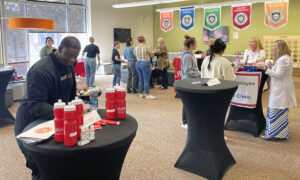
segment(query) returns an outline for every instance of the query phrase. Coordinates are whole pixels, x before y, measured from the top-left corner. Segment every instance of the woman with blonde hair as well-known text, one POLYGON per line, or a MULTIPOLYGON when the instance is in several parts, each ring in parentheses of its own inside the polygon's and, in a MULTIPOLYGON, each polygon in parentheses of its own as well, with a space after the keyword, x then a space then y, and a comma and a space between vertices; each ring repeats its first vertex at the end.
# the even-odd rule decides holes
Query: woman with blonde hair
POLYGON ((148 100, 157 98, 151 95, 150 96, 149 87, 149 82, 151 74, 150 58, 153 58, 154 56, 152 50, 148 47, 146 46, 146 42, 144 37, 143 36, 139 36, 138 39, 139 44, 134 50, 134 54, 137 60, 136 65, 136 69, 138 73, 139 82, 138 86, 138 90, 141 98, 144 98, 148 100))
POLYGON ((259 38, 255 37, 251 37, 249 40, 249 48, 244 51, 244 57, 243 55, 244 64, 251 64, 259 62, 264 62, 266 54, 264 49, 259 38))
POLYGON ((271 77, 271 86, 267 114, 266 131, 264 135, 260 137, 265 140, 282 139, 288 139, 290 136, 290 132, 288 124, 288 108, 291 107, 297 106, 295 91, 292 77, 293 69, 292 61, 290 55, 290 51, 286 42, 282 40, 278 40, 273 43, 272 50, 275 58, 275 62, 273 66, 269 63, 267 67, 263 65, 259 64, 256 66, 260 69, 265 70, 265 73, 271 77))

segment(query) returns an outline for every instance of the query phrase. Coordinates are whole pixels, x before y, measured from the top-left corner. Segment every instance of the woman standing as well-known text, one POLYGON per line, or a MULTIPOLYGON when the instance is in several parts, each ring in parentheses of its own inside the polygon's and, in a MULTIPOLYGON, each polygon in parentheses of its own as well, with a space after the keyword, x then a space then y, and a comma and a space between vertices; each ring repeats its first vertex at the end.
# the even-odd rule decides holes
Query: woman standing
POLYGON ((260 137, 265 140, 278 139, 288 139, 290 136, 290 132, 288 124, 288 108, 297 106, 295 91, 292 77, 293 69, 292 61, 290 55, 290 51, 286 42, 282 40, 278 40, 273 44, 272 51, 273 51, 275 64, 270 68, 271 64, 269 63, 267 68, 263 65, 259 64, 256 66, 260 69, 263 69, 271 78, 271 86, 268 107, 267 114, 266 131, 264 135, 260 137))
POLYGON ((86 86, 91 87, 94 83, 96 71, 96 57, 97 55, 98 63, 98 67, 100 64, 100 54, 99 47, 96 45, 94 45, 94 37, 89 37, 90 45, 87 45, 84 49, 82 53, 82 56, 84 56, 86 52, 87 53, 87 57, 84 63, 85 70, 86 74, 86 86))
POLYGON ((155 51, 155 56, 157 56, 157 66, 159 74, 162 76, 162 86, 158 89, 162 90, 163 89, 168 89, 168 76, 167 69, 169 65, 168 52, 167 47, 166 49, 165 43, 163 38, 159 38, 158 41, 159 49, 158 47, 155 51))
POLYGON ((137 73, 138 71, 139 83, 138 87, 139 93, 141 98, 152 99, 154 99, 157 98, 151 95, 150 96, 149 87, 149 82, 151 74, 150 58, 154 58, 152 57, 154 56, 152 50, 148 47, 146 46, 146 42, 144 37, 143 36, 139 36, 138 39, 139 44, 134 50, 134 54, 137 60, 136 65, 137 73))
MULTIPOLYGON (((196 39, 187 35, 185 35, 184 38, 185 38, 184 45, 184 49, 180 52, 181 60, 181 75, 182 79, 191 78, 200 78, 200 72, 198 68, 197 62, 194 56, 193 51, 196 49, 197 45, 196 39)), ((182 113, 182 128, 188 129, 187 120, 185 109, 183 106, 182 113)))
POLYGON ((127 89, 127 93, 129 93, 133 92, 133 94, 137 93, 137 87, 136 89, 137 83, 137 78, 136 63, 136 59, 134 55, 134 51, 133 42, 132 38, 128 38, 126 42, 126 46, 124 50, 124 57, 127 61, 128 59, 128 72, 127 89))
POLYGON ((208 55, 204 60, 201 67, 201 77, 204 78, 217 78, 227 80, 234 80, 235 78, 236 77, 231 64, 226 58, 222 57, 223 54, 226 48, 226 44, 221 40, 217 39, 210 47, 208 55))
POLYGON ((114 45, 112 52, 112 58, 113 66, 112 64, 114 74, 113 81, 112 85, 115 86, 118 84, 119 85, 120 85, 121 73, 121 63, 122 59, 121 61, 120 56, 118 49, 120 48, 120 42, 115 40, 114 45))
POLYGON ((246 49, 244 52, 243 61, 244 59, 244 64, 251 64, 259 62, 264 62, 265 60, 265 56, 266 54, 259 38, 255 37, 251 37, 249 41, 249 49, 246 49))

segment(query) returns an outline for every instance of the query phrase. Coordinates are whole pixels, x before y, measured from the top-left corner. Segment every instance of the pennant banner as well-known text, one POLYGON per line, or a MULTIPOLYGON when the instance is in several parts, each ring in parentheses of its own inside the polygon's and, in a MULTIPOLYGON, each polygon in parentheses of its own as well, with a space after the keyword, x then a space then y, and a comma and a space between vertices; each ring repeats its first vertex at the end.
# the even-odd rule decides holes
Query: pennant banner
POLYGON ((232 6, 232 13, 233 27, 239 30, 245 29, 251 25, 251 5, 245 5, 241 6, 232 6))
POLYGON ((204 16, 205 18, 204 23, 204 27, 210 30, 214 30, 218 28, 221 24, 221 8, 219 7, 217 8, 205 8, 204 11, 204 16))
POLYGON ((160 15, 160 27, 162 31, 167 32, 171 30, 172 28, 173 30, 173 11, 169 11, 171 12, 161 12, 160 15))
POLYGON ((194 7, 187 7, 185 8, 181 8, 180 13, 181 28, 186 31, 187 31, 193 28, 194 26, 194 17, 195 11, 194 7))
POLYGON ((265 25, 270 27, 274 29, 277 29, 286 25, 287 23, 288 25, 288 0, 286 0, 282 2, 265 2, 265 25))

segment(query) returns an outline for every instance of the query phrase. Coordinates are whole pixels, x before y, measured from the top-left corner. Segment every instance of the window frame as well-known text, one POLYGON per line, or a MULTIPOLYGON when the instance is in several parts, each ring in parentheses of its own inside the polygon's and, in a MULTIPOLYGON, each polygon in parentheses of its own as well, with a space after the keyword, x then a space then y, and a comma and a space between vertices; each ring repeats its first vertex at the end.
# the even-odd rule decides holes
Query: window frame
MULTIPOLYGON (((29 30, 25 30, 26 50, 26 61, 10 62, 8 62, 7 43, 7 37, 6 39, 7 34, 5 20, 6 19, 1 17, 6 17, 5 14, 5 8, 4 4, 5 2, 9 2, 23 4, 25 5, 25 17, 27 17, 28 11, 27 5, 41 5, 52 6, 57 7, 57 6, 66 8, 66 32, 61 32, 64 33, 68 33, 72 34, 74 32, 70 32, 68 14, 68 9, 70 8, 83 9, 85 10, 85 16, 83 17, 85 21, 85 27, 84 32, 80 32, 78 33, 89 34, 90 26, 88 18, 89 19, 90 18, 87 11, 90 11, 89 4, 90 4, 90 0, 84 0, 84 4, 80 4, 70 3, 70 0, 64 0, 67 2, 49 2, 45 1, 25 0, 1 0, 0 4, 0 8, 1 14, 0 13, 1 21, 1 35, 0 39, 1 43, 1 54, 2 60, 1 64, 5 66, 7 65, 14 64, 28 64, 29 69, 31 67, 30 60, 30 55, 29 48, 30 46, 29 33, 34 33, 29 30)), ((41 31, 39 32, 35 32, 38 33, 48 33, 48 31, 41 31)), ((55 33, 60 33, 58 32, 52 32, 55 33)))

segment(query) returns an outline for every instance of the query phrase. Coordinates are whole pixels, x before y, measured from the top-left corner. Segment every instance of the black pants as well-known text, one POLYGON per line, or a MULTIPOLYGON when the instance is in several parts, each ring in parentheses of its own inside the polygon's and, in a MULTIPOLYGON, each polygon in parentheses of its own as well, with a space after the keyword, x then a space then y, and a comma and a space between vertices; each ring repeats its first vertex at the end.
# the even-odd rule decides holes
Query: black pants
POLYGON ((182 124, 187 124, 187 115, 184 107, 183 105, 182 112, 182 124))
MULTIPOLYGON (((26 105, 28 104, 20 103, 16 116, 16 120, 14 129, 15 133, 16 136, 21 133, 26 126, 32 122, 32 119, 29 112, 29 107, 26 105)), ((17 139, 17 142, 19 147, 21 151, 24 155, 26 160, 26 167, 32 170, 32 180, 41 180, 42 178, 40 174, 37 166, 33 159, 30 157, 27 151, 20 140, 17 139)))
POLYGON ((164 70, 159 70, 160 76, 162 76, 162 87, 165 89, 169 88, 168 87, 168 75, 167 68, 162 69, 164 70))

